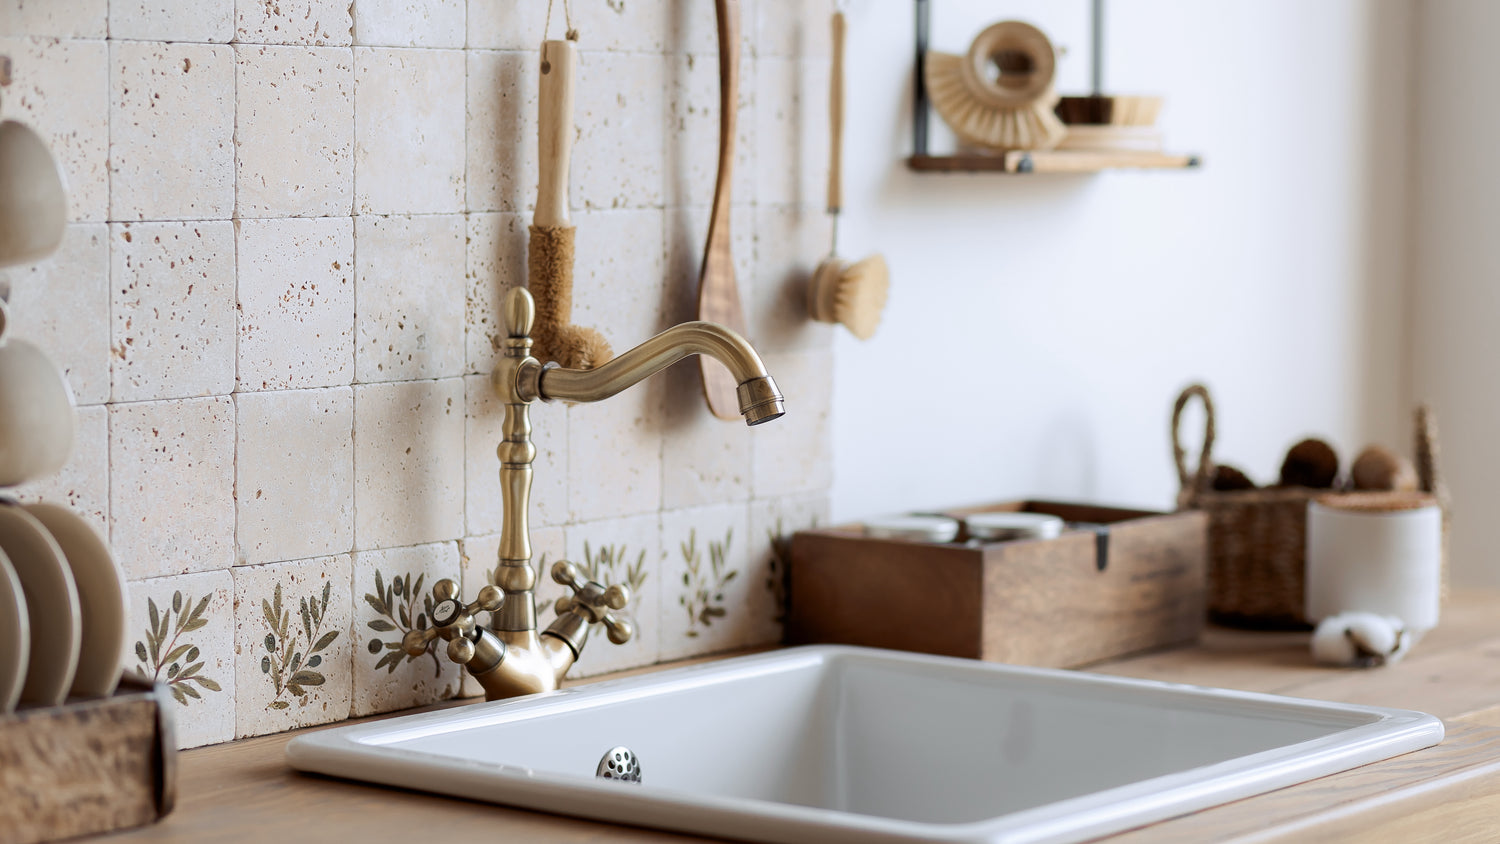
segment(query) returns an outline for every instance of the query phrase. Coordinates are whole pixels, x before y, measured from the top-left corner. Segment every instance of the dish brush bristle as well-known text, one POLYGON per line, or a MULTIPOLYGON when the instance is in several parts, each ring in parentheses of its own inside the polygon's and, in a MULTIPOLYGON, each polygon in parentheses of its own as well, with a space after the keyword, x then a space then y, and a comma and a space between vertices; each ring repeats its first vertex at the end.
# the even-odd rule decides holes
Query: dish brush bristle
POLYGON ((857 339, 868 340, 875 332, 888 297, 889 285, 889 267, 882 255, 876 254, 849 265, 836 258, 829 258, 819 265, 809 285, 809 310, 816 321, 843 324, 857 339))
POLYGON ((1049 89, 1035 100, 1009 108, 988 103, 965 71, 966 56, 930 51, 926 56, 924 78, 933 107, 959 138, 972 145, 999 150, 1022 149, 1049 149, 1056 146, 1066 136, 1066 127, 1053 111, 1059 97, 1049 89))

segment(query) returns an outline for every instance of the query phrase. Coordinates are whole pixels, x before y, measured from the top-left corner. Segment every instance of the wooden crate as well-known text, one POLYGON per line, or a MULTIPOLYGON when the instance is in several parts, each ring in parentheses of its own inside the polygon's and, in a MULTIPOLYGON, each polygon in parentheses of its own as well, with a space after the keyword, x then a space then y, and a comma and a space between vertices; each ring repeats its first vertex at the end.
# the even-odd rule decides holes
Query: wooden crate
POLYGON ((792 539, 787 634, 789 642, 855 644, 1034 666, 1075 667, 1123 655, 1194 641, 1202 630, 1205 613, 1206 518, 1199 512, 1162 513, 1040 501, 1020 501, 946 511, 956 517, 975 512, 1023 510, 1057 515, 1070 522, 1098 524, 1098 530, 1071 527, 1056 539, 977 543, 927 544, 867 538, 858 525, 798 532, 792 539))
POLYGON ((33 844, 151 824, 171 810, 175 788, 175 742, 170 721, 152 684, 127 676, 115 694, 107 698, 71 701, 63 706, 22 709, 0 717, 0 842, 7 844, 33 844))

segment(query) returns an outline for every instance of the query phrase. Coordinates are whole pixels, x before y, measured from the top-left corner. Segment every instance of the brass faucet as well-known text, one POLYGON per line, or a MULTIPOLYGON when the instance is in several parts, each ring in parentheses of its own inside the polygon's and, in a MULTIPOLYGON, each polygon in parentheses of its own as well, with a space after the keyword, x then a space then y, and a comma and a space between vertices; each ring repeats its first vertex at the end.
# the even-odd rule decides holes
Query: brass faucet
POLYGON ((531 353, 535 304, 526 289, 516 288, 508 293, 502 305, 507 333, 502 357, 492 375, 492 385, 505 403, 503 439, 498 448, 503 509, 502 534, 493 586, 481 588, 476 600, 466 605, 459 599, 457 584, 445 578, 434 585, 433 627, 409 631, 403 639, 404 650, 414 655, 424 652, 435 638, 446 639, 448 658, 465 666, 493 700, 556 689, 581 652, 593 623, 604 623, 611 643, 624 644, 634 634, 634 622, 622 612, 631 598, 627 585, 608 586, 586 580, 576 565, 564 560, 551 566, 552 579, 573 591, 555 603, 556 621, 539 633, 534 592, 536 578, 529 538, 528 509, 536 450, 531 441, 530 403, 536 400, 590 402, 607 399, 692 354, 709 355, 724 364, 737 380, 740 411, 749 426, 779 418, 784 412, 783 398, 754 349, 740 335, 714 322, 691 322, 675 325, 593 370, 573 370, 539 362, 531 353), (478 624, 474 616, 483 610, 492 613, 489 629, 478 624))

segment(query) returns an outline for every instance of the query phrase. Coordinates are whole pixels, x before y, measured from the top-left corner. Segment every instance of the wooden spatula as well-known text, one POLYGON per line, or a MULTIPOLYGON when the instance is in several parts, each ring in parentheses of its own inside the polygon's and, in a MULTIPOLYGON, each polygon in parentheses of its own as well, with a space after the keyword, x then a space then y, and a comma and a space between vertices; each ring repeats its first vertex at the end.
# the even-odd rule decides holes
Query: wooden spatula
MULTIPOLYGON (((719 54, 721 114, 717 180, 700 279, 698 315, 700 319, 720 323, 741 334, 746 334, 745 320, 735 277, 730 234, 731 189, 737 114, 740 36, 740 13, 738 0, 716 0, 719 54)), ((736 393, 737 384, 727 369, 708 356, 699 356, 705 395, 711 412, 720 419, 741 421, 736 393)))

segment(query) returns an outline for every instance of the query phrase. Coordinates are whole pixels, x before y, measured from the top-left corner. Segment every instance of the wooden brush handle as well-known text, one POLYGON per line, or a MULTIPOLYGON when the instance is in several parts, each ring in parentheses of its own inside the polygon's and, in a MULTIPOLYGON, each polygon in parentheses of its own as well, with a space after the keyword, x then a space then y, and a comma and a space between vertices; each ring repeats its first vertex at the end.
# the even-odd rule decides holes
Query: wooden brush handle
POLYGON ((539 93, 538 137, 539 141, 539 173, 538 194, 533 223, 538 226, 569 226, 569 171, 574 131, 572 116, 577 52, 573 42, 564 40, 544 41, 541 52, 541 79, 539 93))
POLYGON ((844 53, 846 26, 846 18, 840 10, 832 15, 832 59, 830 91, 830 153, 827 192, 827 209, 830 214, 839 214, 842 203, 841 177, 842 160, 842 143, 844 116, 844 53))

